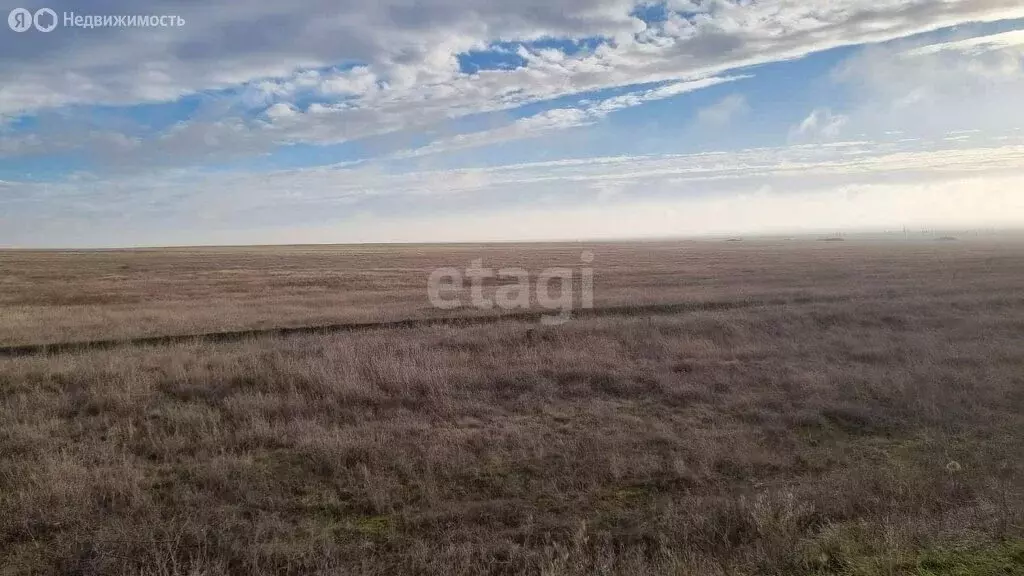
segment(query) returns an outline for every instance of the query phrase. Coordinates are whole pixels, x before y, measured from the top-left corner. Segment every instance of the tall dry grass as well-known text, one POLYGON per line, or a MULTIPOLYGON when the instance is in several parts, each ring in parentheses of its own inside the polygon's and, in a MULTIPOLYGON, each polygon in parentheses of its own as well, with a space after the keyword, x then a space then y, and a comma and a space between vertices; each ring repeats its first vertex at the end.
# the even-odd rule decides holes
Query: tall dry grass
MULTIPOLYGON (((0 571, 5 574, 713 574, 1010 574, 1024 571, 1024 307, 1006 269, 1020 271, 1020 259, 1001 260, 967 253, 960 269, 927 262, 897 269, 895 256, 849 260, 833 265, 863 280, 832 301, 696 313, 587 319, 556 327, 510 322, 481 327, 416 329, 117 350, 0 360, 0 571), (995 271, 988 278, 977 274, 986 257, 995 271)), ((830 269, 790 268, 790 288, 828 275, 830 269)), ((818 264, 820 254, 790 256, 818 264)))

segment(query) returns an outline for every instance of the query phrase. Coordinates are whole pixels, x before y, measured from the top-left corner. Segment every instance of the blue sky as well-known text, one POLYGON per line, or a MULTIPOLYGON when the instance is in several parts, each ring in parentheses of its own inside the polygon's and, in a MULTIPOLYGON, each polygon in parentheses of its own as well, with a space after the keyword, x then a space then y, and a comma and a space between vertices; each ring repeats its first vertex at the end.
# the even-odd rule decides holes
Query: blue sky
POLYGON ((814 231, 912 226, 1019 226, 1024 223, 1024 112, 1024 6, 1008 1, 729 0, 646 2, 627 0, 466 0, 456 9, 448 1, 310 2, 299 7, 259 0, 250 4, 104 1, 22 3, 32 12, 46 5, 61 14, 181 16, 181 26, 0 31, 0 246, 121 246, 173 244, 527 240, 814 231))

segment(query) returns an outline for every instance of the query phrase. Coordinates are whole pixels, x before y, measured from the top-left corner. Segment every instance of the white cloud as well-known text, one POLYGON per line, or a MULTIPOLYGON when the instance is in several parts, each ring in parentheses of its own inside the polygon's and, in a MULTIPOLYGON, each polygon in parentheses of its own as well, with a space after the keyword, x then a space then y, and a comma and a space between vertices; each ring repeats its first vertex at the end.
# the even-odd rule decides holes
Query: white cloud
POLYGON ((827 139, 836 139, 849 121, 848 116, 833 113, 829 108, 819 108, 814 110, 798 125, 793 128, 791 135, 796 138, 827 139))
POLYGON ((750 107, 745 96, 738 94, 732 94, 727 96, 715 103, 698 111, 697 116, 698 123, 707 127, 721 127, 729 125, 738 117, 749 112, 750 107))
POLYGON ((924 46, 907 52, 911 56, 923 56, 948 51, 970 54, 979 54, 995 50, 1001 50, 1009 48, 1024 49, 1024 29, 1011 31, 967 39, 924 46))
POLYGON ((539 137, 561 130, 591 125, 608 115, 620 110, 706 88, 747 78, 744 76, 709 78, 686 82, 678 82, 655 88, 636 91, 596 101, 587 101, 578 108, 558 108, 545 111, 532 116, 522 118, 501 127, 438 139, 424 147, 398 153, 395 157, 412 157, 482 146, 515 140, 539 137))
MULTIPOLYGON (((619 110, 746 78, 742 76, 713 77, 667 84, 594 101, 586 101, 577 108, 555 108, 473 133, 446 135, 446 124, 453 114, 441 103, 426 101, 419 104, 415 115, 406 115, 405 108, 412 110, 413 103, 390 104, 383 102, 374 110, 342 102, 335 104, 312 104, 304 112, 283 100, 267 106, 268 101, 283 95, 296 96, 303 90, 319 90, 324 82, 335 82, 339 75, 309 72, 288 83, 261 83, 242 95, 248 102, 263 109, 261 115, 250 121, 235 117, 220 117, 218 111, 202 115, 202 120, 176 124, 155 138, 137 139, 101 130, 77 120, 76 130, 68 130, 65 120, 53 123, 62 129, 39 134, 0 135, 0 154, 11 156, 39 154, 76 148, 94 148, 97 159, 102 160, 107 168, 141 169, 213 159, 218 160, 268 152, 275 146, 298 142, 332 143, 406 130, 436 133, 434 142, 414 150, 408 150, 406 139, 396 138, 391 150, 381 151, 394 157, 420 156, 542 136, 570 128, 590 125, 619 110), (94 146, 98 141, 132 141, 132 146, 94 146)), ((364 77, 367 72, 355 70, 340 73, 364 77)))
POLYGON ((272 120, 278 120, 295 117, 299 114, 293 107, 287 104, 279 102, 269 107, 264 113, 272 120))
POLYGON ((368 67, 360 66, 343 73, 327 76, 319 86, 320 92, 324 94, 334 94, 360 96, 367 96, 377 90, 378 78, 368 67))
MULTIPOLYGON (((832 74, 838 85, 847 90, 850 103, 841 113, 845 130, 874 135, 893 130, 914 136, 938 137, 954 131, 979 130, 988 134, 998 134, 1017 127, 1024 127, 1024 117, 1020 113, 1020 104, 1024 95, 1024 35, 1014 32, 908 49, 900 45, 867 48, 845 62, 832 74)), ((807 119, 811 128, 830 125, 827 114, 807 119)))
MULTIPOLYGON (((837 46, 886 40, 969 21, 987 21, 1024 16, 1019 0, 874 1, 858 0, 820 0, 753 2, 725 0, 672 5, 693 12, 687 17, 674 13, 668 21, 646 25, 630 15, 634 0, 470 0, 454 5, 447 0, 357 2, 318 0, 297 6, 262 0, 240 4, 224 0, 194 5, 159 1, 147 5, 147 10, 181 15, 187 23, 181 28, 125 30, 72 34, 67 30, 24 38, 0 36, 0 114, 14 114, 75 103, 127 104, 171 100, 202 90, 233 88, 251 82, 241 98, 264 108, 279 101, 290 105, 303 90, 343 99, 341 103, 316 105, 314 117, 293 119, 291 132, 273 137, 309 142, 336 142, 395 131, 421 129, 461 115, 500 110, 563 95, 652 82, 686 81, 720 74, 742 66, 793 58, 837 46), (491 41, 597 37, 613 38, 596 49, 569 55, 553 49, 521 50, 528 66, 512 70, 486 70, 472 75, 460 73, 456 56, 471 49, 485 49, 491 41), (363 63, 344 71, 309 71, 350 62, 363 63)), ((111 13, 134 13, 138 6, 125 0, 113 0, 102 8, 111 13)), ((52 9, 82 12, 87 8, 71 0, 59 0, 52 9)))

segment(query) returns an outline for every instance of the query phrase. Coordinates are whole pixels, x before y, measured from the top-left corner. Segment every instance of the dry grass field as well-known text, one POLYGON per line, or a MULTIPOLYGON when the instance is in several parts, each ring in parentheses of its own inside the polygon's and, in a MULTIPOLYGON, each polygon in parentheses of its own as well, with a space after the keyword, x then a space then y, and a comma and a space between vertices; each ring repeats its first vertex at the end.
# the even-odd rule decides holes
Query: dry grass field
POLYGON ((516 266, 535 272, 555 265, 579 269, 583 250, 595 253, 595 305, 647 304, 809 296, 882 297, 900 294, 928 297, 977 290, 991 296, 1010 295, 1020 288, 1023 242, 920 242, 896 245, 874 242, 777 241, 771 242, 685 242, 600 244, 405 246, 349 246, 183 249, 73 252, 0 251, 0 346, 349 322, 371 322, 452 314, 433 309, 425 294, 429 272, 440 267, 466 268, 474 258, 493 268, 516 266))
POLYGON ((486 266, 579 267, 582 249, 595 253, 595 306, 636 306, 552 326, 518 320, 245 338, 226 342, 191 341, 0 358, 0 575, 536 574, 541 575, 1024 575, 1024 243, 984 241, 883 243, 776 240, 757 242, 668 242, 644 244, 242 248, 104 252, 0 252, 0 346, 490 313, 499 311, 435 311, 426 298, 429 271, 482 258, 486 266))

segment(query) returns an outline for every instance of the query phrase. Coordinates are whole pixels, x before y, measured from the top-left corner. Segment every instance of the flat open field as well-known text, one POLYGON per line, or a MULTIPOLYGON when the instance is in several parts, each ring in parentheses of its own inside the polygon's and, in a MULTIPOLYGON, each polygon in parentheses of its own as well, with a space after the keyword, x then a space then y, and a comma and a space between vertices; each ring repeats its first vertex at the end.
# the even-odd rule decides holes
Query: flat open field
POLYGON ((255 336, 217 342, 185 339, 167 343, 0 357, 0 574, 211 575, 233 574, 674 574, 921 575, 1024 574, 1024 244, 1009 242, 827 242, 778 240, 751 242, 240 248, 73 252, 0 252, 0 347, 283 327, 500 314, 500 310, 437 310, 427 300, 427 276, 438 267, 466 268, 474 258, 493 268, 593 267, 596 312, 555 326, 513 318, 493 322, 372 328, 351 332, 255 336), (594 253, 593 264, 580 263, 584 250, 594 253))
MULTIPOLYGON (((911 242, 907 243, 786 241, 756 242, 685 242, 597 244, 334 246, 243 248, 192 248, 120 251, 0 251, 0 346, 351 322, 366 322, 453 315, 432 307, 426 293, 428 274, 439 267, 467 268, 475 258, 488 268, 520 267, 535 274, 554 265, 580 270, 583 251, 593 252, 595 306, 721 301, 808 296, 838 298, 939 298, 973 292, 986 297, 1019 296, 1024 269, 1024 241, 911 242)), ((469 308, 460 314, 481 314, 469 308)))

